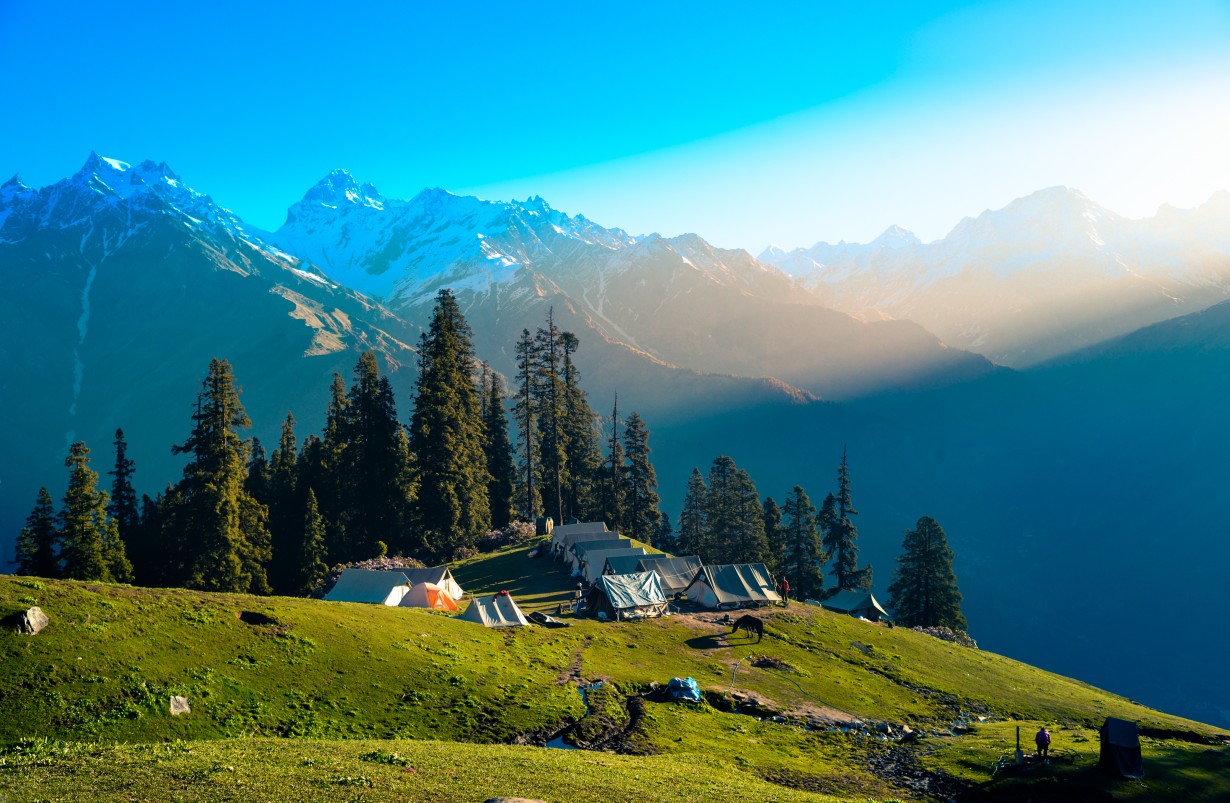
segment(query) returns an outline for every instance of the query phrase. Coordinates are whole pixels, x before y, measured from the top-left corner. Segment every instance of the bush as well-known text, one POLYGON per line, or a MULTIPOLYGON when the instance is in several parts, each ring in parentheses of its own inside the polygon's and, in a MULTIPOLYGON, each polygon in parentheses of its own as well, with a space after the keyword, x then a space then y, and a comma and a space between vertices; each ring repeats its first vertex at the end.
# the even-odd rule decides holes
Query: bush
POLYGON ((476 544, 478 551, 486 553, 494 551, 505 546, 527 542, 536 536, 536 530, 534 524, 527 522, 514 522, 503 528, 494 530, 480 537, 476 544))

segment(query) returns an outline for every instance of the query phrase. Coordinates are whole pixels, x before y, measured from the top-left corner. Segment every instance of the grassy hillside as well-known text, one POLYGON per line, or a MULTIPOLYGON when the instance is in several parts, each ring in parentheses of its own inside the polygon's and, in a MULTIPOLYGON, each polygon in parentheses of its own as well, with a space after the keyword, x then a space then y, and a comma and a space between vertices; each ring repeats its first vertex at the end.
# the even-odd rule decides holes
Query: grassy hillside
MULTIPOLYGON (((149 589, 4 576, 0 578, 0 616, 38 603, 52 623, 37 637, 0 633, 0 794, 18 799, 125 798, 158 788, 171 798, 241 799, 275 797, 474 800, 490 794, 515 794, 551 800, 620 800, 653 795, 653 783, 680 790, 675 799, 711 799, 714 789, 737 789, 758 799, 793 800, 817 793, 853 799, 951 795, 968 788, 984 794, 1019 783, 1100 785, 1122 799, 1230 795, 1225 732, 1139 706, 1116 695, 991 654, 961 647, 910 631, 876 626, 800 604, 763 612, 768 624, 764 642, 733 635, 708 612, 618 625, 576 619, 571 628, 494 631, 435 612, 341 603, 149 589), (1158 737, 1146 740, 1148 787, 1105 779, 1096 773, 1096 728, 1108 714, 1136 720, 1158 737), (1017 722, 1028 740, 1040 721, 1052 724, 1057 759, 1039 777, 991 779, 991 766, 1013 749, 1017 722), (659 701, 650 688, 675 676, 693 676, 707 693, 707 702, 693 706, 659 701), (924 738, 902 745, 864 733, 860 725, 913 729, 924 738), (553 736, 583 747, 641 756, 534 748, 553 736), (170 696, 187 696, 192 713, 170 717, 170 696), (576 686, 604 681, 588 695, 589 711, 576 686)), ((454 571, 468 591, 509 590, 528 608, 554 610, 569 594, 565 573, 520 547, 473 560, 454 571)))

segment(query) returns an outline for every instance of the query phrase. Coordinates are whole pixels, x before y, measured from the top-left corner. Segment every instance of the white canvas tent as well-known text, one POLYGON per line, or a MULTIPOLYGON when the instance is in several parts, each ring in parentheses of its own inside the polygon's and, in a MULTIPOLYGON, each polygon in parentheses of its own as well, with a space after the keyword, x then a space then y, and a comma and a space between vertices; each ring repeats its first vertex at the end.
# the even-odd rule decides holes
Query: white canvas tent
POLYGON ((335 585, 323 599, 331 601, 354 602, 392 606, 397 606, 410 588, 410 580, 400 571, 384 571, 347 568, 342 573, 335 585))
POLYGON ((687 599, 708 608, 756 606, 780 602, 782 598, 776 591, 770 574, 763 563, 712 565, 702 567, 686 590, 687 599))
POLYGON ((608 532, 607 527, 604 521, 588 522, 563 525, 553 528, 550 545, 552 550, 556 552, 565 551, 576 539, 588 536, 599 536, 608 532))
POLYGON ((578 568, 586 558, 586 554, 590 552, 605 551, 631 547, 631 539, 618 537, 617 534, 609 534, 609 537, 599 540, 580 542, 573 544, 570 550, 566 555, 566 560, 571 568, 578 568))
POLYGON ((586 551, 583 561, 578 567, 584 579, 589 583, 595 584, 602 575, 608 558, 629 555, 643 556, 647 551, 643 548, 626 548, 592 551, 586 551))
POLYGON ((487 597, 473 598, 466 610, 459 618, 463 620, 479 623, 487 627, 525 626, 529 624, 523 614, 510 595, 506 591, 487 597))
POLYGON ((871 592, 863 590, 844 590, 821 602, 823 608, 832 612, 843 613, 875 622, 884 621, 890 618, 871 592))
POLYGON ((698 556, 675 557, 663 555, 659 556, 651 555, 643 558, 638 562, 636 571, 652 571, 658 574, 663 591, 668 596, 685 592, 704 564, 698 556))
POLYGON ((459 608, 454 598, 438 585, 424 582, 415 584, 408 590, 399 603, 399 607, 414 607, 457 612, 459 608))
POLYGON ((642 570, 637 568, 643 556, 634 554, 632 555, 619 555, 608 557, 601 573, 604 575, 623 575, 635 573, 642 570))
POLYGON ((455 601, 460 601, 464 596, 464 591, 454 578, 448 566, 440 566, 431 568, 413 569, 401 569, 412 584, 431 583, 440 587, 455 601))
POLYGON ((601 576, 587 597, 587 613, 592 615, 605 614, 608 619, 617 620, 633 618, 662 616, 668 612, 668 605, 656 574, 652 572, 601 576))

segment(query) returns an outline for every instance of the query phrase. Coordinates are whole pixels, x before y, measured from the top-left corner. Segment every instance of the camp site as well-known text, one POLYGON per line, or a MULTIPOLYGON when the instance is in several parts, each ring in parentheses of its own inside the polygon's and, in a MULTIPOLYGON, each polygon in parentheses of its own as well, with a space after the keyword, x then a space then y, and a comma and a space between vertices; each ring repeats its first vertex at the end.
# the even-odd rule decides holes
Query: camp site
POLYGON ((123 783, 105 769, 109 761, 135 768, 169 788, 208 790, 208 799, 345 797, 356 787, 370 800, 484 800, 502 794, 546 801, 711 800, 733 795, 766 800, 1004 799, 1039 782, 1108 793, 1116 799, 1213 800, 1228 787, 1224 731, 1154 711, 1081 683, 905 627, 893 627, 871 594, 831 595, 824 605, 782 601, 764 564, 705 565, 693 556, 677 557, 594 526, 588 533, 544 535, 444 566, 341 570, 321 599, 266 598, 42 580, 38 590, 18 585, 24 578, 0 578, 0 592, 11 599, 32 592, 53 620, 38 636, 11 636, 5 649, 22 648, 27 671, 11 652, 0 681, 12 714, 0 721, 58 739, 95 740, 94 746, 49 753, 33 743, 0 757, 0 795, 72 799, 69 785, 88 778, 97 800, 123 799, 123 783), (78 685, 93 714, 55 708, 11 691, 37 673, 74 665, 108 679, 78 685), (1018 729, 1027 747, 1043 723, 1055 734, 1049 759, 1014 753, 1018 729), (121 626, 147 629, 147 652, 129 656, 121 626), (574 566, 566 557, 588 536, 617 550, 586 550, 574 566), (762 640, 731 626, 746 614, 763 623, 762 640))

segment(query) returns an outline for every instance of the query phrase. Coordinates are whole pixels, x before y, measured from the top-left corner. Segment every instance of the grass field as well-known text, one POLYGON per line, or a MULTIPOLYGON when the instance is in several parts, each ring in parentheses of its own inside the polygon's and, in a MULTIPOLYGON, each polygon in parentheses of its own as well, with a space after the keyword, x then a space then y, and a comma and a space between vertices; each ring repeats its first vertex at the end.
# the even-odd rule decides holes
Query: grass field
MULTIPOLYGON (((730 634, 712 613, 612 624, 574 619, 571 628, 492 630, 431 611, 0 576, 0 615, 38 603, 52 619, 39 636, 0 635, 0 794, 11 799, 365 799, 479 800, 496 793, 560 800, 638 800, 660 783, 680 800, 713 799, 713 789, 734 789, 763 800, 807 799, 816 793, 863 801, 927 794, 909 780, 923 777, 989 792, 1023 783, 1089 787, 1098 744, 1090 735, 1108 714, 1205 741, 1227 735, 1217 729, 1147 709, 1114 694, 989 653, 968 649, 907 630, 877 626, 800 604, 762 611, 768 626, 763 642, 730 634), (1012 750, 1017 722, 1031 734, 1041 720, 1052 724, 1057 751, 1071 751, 1072 761, 1022 778, 991 778, 990 766, 1012 750), (910 746, 829 730, 821 723, 845 719, 910 727, 925 736, 910 746), (708 694, 708 702, 691 706, 634 697, 675 676, 692 676, 708 694), (569 742, 637 755, 528 747, 560 733, 569 742), (604 680, 590 716, 576 686, 604 680), (171 695, 187 696, 193 711, 177 718, 168 714, 171 695), (955 720, 974 722, 971 734, 952 738, 948 730, 955 720)), ((1121 799, 1230 799, 1226 748, 1168 739, 1147 741, 1147 785, 1106 781, 1097 788, 1121 799)), ((474 559, 453 570, 468 592, 510 591, 525 609, 555 611, 573 587, 563 570, 518 546, 474 559)))

